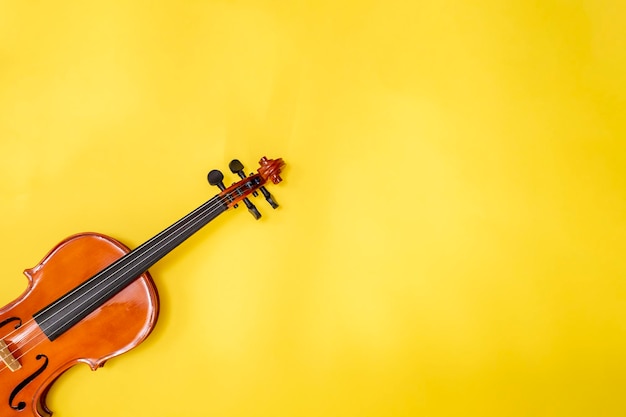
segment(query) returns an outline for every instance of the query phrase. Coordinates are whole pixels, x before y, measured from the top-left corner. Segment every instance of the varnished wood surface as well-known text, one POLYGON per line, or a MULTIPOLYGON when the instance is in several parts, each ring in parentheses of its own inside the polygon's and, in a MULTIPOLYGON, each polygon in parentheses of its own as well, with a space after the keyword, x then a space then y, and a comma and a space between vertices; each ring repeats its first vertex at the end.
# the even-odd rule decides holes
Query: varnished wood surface
POLYGON ((16 372, 11 372, 4 365, 0 365, 0 417, 20 416, 35 417, 47 416, 51 414, 45 403, 45 397, 50 386, 62 373, 77 363, 84 362, 94 370, 104 365, 106 361, 135 347, 149 335, 157 320, 159 305, 157 292, 150 276, 146 273, 82 321, 53 342, 49 341, 39 330, 32 318, 33 314, 128 252, 127 248, 111 238, 95 233, 74 235, 60 243, 36 266, 25 271, 30 283, 28 289, 16 300, 0 310, 0 322, 12 317, 19 317, 24 324, 14 332, 15 322, 9 323, 0 329, 0 337, 9 344, 15 356, 19 358, 22 368, 16 372), (48 358, 48 364, 44 371, 18 393, 12 404, 22 401, 27 403, 26 410, 17 411, 10 407, 9 398, 16 387, 43 366, 43 358, 37 359, 40 354, 48 358), (33 342, 24 343, 35 338, 40 342, 35 347, 33 342), (16 347, 13 342, 21 340, 22 344, 16 347), (30 336, 23 338, 24 332, 31 332, 30 336))

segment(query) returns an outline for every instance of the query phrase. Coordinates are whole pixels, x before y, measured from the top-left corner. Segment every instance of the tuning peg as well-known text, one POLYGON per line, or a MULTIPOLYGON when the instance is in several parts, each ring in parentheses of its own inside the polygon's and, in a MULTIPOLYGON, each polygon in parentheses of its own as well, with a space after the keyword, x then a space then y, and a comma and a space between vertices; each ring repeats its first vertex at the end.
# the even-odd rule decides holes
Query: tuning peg
MULTIPOLYGON (((224 176, 221 171, 217 170, 211 170, 208 175, 207 179, 210 185, 215 186, 216 186, 222 191, 224 191, 226 187, 223 183, 224 176)), ((233 208, 238 208, 238 204, 234 204, 233 208)))
MULTIPOLYGON (((233 159, 229 164, 229 169, 230 169, 232 173, 237 174, 241 179, 245 179, 246 177, 243 164, 237 159, 233 159)), ((252 196, 258 196, 258 192, 254 191, 252 196)))
POLYGON ((277 202, 274 200, 272 195, 267 190, 264 186, 261 186, 260 189, 265 198, 272 208, 275 209, 279 206, 277 202))
POLYGON ((216 170, 211 170, 208 174, 207 179, 210 185, 215 186, 216 186, 222 191, 224 191, 226 187, 223 183, 224 176, 221 171, 214 169, 216 170))
POLYGON ((243 200, 250 213, 255 219, 256 220, 260 219, 262 217, 260 213, 255 206, 248 198, 244 198, 243 200))
MULTIPOLYGON (((238 175, 243 179, 247 177, 243 171, 243 164, 239 160, 235 159, 230 162, 229 167, 232 172, 238 175)), ((261 218, 261 214, 260 213, 252 202, 247 198, 242 199, 251 215, 257 220, 261 218)), ((252 195, 257 196, 258 194, 255 190, 252 195)))

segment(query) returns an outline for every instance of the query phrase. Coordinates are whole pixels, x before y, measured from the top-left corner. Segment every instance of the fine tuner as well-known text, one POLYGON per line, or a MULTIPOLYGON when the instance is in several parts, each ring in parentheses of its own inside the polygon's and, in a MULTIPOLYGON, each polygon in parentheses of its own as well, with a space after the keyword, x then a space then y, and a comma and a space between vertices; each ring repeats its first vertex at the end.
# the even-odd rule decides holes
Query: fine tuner
MULTIPOLYGON (((210 185, 217 186, 223 194, 227 189, 223 182, 224 176, 222 172, 216 169, 209 171, 207 178, 210 185)), ((249 177, 245 174, 243 164, 237 159, 233 159, 228 166, 231 172, 238 175, 243 180, 255 178, 255 174, 251 173, 249 177)), ((243 201, 251 215, 257 220, 263 217, 254 204, 250 201, 248 197, 237 195, 242 193, 238 191, 236 197, 244 197, 239 199, 243 201)), ((272 208, 275 209, 279 206, 264 185, 256 188, 258 188, 272 208)), ((270 174, 270 178, 272 182, 277 183, 282 180, 279 175, 279 172, 270 174)), ((269 165, 269 161, 265 157, 261 159, 260 164, 262 168, 269 165)), ((251 194, 255 197, 258 197, 258 193, 255 189, 251 194)), ((238 208, 238 204, 233 201, 232 208, 238 208)), ((251 182, 250 187, 251 189, 253 185, 251 182)))

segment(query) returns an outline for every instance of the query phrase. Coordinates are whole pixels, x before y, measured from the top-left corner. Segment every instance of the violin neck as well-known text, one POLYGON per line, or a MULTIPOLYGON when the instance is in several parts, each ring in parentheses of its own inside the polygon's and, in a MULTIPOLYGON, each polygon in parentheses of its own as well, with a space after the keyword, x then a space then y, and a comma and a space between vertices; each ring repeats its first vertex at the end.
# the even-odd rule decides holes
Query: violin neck
POLYGON ((210 222, 228 209, 227 203, 218 195, 217 195, 175 223, 129 253, 119 260, 118 262, 126 267, 131 268, 136 277, 147 271, 154 264, 210 222))
POLYGON ((227 203, 221 196, 217 195, 169 227, 124 256, 79 286, 36 313, 33 317, 42 330, 51 341, 55 339, 81 320, 104 304, 146 271, 159 260, 211 221, 228 209, 227 203), (72 305, 71 314, 63 313, 64 307, 72 305))

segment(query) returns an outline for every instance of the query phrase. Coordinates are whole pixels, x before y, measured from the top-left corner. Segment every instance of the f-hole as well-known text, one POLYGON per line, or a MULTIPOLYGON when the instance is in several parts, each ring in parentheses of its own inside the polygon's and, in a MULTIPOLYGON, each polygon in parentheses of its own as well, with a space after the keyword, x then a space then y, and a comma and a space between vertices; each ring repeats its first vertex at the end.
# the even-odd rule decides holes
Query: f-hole
POLYGON ((12 392, 9 398, 9 404, 12 409, 19 411, 25 410, 26 404, 23 400, 14 405, 15 398, 19 393, 22 390, 46 369, 48 365, 48 356, 41 354, 36 355, 36 360, 44 359, 44 362, 39 369, 32 374, 19 384, 12 392))
POLYGON ((10 323, 11 322, 15 321, 19 322, 15 325, 14 329, 18 329, 22 325, 22 321, 20 318, 16 317, 11 317, 7 319, 6 319, 1 322, 0 323, 0 328, 10 323))

